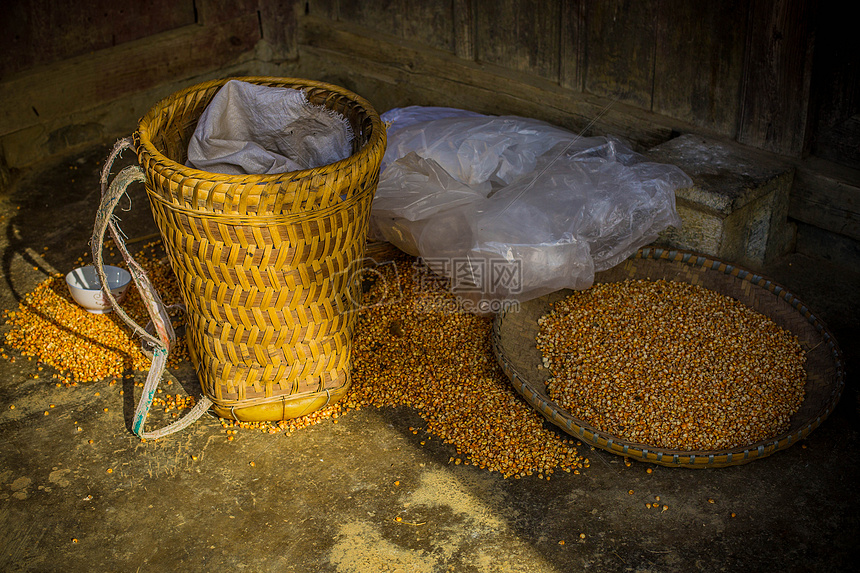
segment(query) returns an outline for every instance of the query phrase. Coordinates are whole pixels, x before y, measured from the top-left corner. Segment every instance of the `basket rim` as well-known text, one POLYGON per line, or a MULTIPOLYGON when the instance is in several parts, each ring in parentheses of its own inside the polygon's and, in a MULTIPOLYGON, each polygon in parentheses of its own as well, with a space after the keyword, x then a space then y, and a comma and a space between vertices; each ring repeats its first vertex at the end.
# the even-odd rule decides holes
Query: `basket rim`
MULTIPOLYGON (((835 383, 828 401, 801 426, 751 444, 719 450, 677 450, 624 440, 575 417, 547 396, 535 390, 536 383, 528 379, 507 357, 502 346, 502 328, 507 312, 498 313, 493 322, 491 346, 499 364, 519 394, 553 424, 577 439, 608 452, 666 466, 696 468, 738 465, 764 457, 788 447, 804 438, 815 429, 833 412, 845 387, 845 367, 843 354, 831 332, 820 318, 809 310, 808 306, 785 288, 748 269, 708 256, 686 250, 645 247, 624 262, 634 259, 666 260, 733 275, 756 286, 770 291, 773 295, 784 299, 816 328, 829 349, 836 367, 835 383)), ((551 294, 536 300, 544 299, 551 294)))
POLYGON ((385 149, 385 129, 377 111, 366 99, 357 94, 334 84, 301 78, 266 76, 233 76, 197 83, 177 91, 163 98, 150 108, 139 122, 135 139, 137 140, 136 153, 141 154, 141 148, 157 162, 188 178, 200 178, 201 173, 208 181, 239 184, 256 183, 261 184, 277 182, 287 177, 295 179, 330 173, 356 162, 380 146, 385 149), (216 173, 189 167, 166 156, 157 149, 152 142, 150 126, 167 105, 191 93, 204 90, 217 85, 223 85, 232 80, 296 89, 309 88, 317 88, 341 95, 357 103, 367 111, 372 123, 371 137, 358 151, 339 161, 315 168, 269 174, 256 174, 236 175, 216 173))

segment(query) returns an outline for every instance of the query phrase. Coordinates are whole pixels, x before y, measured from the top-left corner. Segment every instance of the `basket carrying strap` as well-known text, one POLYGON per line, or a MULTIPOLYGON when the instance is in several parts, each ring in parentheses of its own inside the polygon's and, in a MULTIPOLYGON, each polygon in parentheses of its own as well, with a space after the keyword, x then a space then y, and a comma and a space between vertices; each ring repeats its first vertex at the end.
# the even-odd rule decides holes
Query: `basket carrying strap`
POLYGON ((112 165, 123 149, 134 147, 131 138, 124 138, 117 142, 107 160, 101 174, 101 200, 96 218, 91 242, 94 264, 102 285, 108 284, 104 269, 102 254, 105 231, 110 229, 111 235, 127 264, 130 273, 145 305, 155 329, 155 335, 150 334, 123 311, 108 288, 102 288, 115 312, 139 335, 154 347, 153 356, 142 394, 135 411, 131 430, 140 438, 155 439, 180 431, 195 421, 208 410, 212 401, 203 395, 193 409, 177 421, 161 429, 150 432, 144 431, 144 424, 158 386, 166 369, 168 354, 175 341, 175 335, 166 308, 142 268, 133 258, 127 249, 113 214, 115 208, 130 184, 136 181, 145 182, 143 170, 138 166, 125 167, 108 186, 107 182, 112 165))

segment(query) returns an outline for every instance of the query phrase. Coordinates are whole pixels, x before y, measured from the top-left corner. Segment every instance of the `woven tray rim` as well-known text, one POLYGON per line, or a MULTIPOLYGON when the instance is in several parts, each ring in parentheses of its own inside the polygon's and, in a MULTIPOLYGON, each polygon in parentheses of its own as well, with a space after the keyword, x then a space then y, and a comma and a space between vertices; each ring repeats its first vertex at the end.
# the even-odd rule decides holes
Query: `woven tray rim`
POLYGON ((746 446, 720 450, 675 450, 627 441, 595 428, 583 421, 576 418, 558 404, 536 390, 534 382, 530 381, 512 364, 503 351, 501 338, 506 312, 498 314, 494 319, 492 331, 492 346, 496 359, 516 390, 536 409, 551 422, 578 440, 608 452, 664 466, 693 468, 724 467, 743 464, 767 456, 784 449, 806 437, 831 414, 840 398, 845 385, 845 371, 843 355, 836 341, 823 321, 809 310, 808 306, 785 288, 747 269, 710 257, 688 251, 647 247, 640 250, 629 259, 643 259, 666 260, 732 275, 767 290, 786 301, 814 327, 827 345, 835 365, 835 381, 828 401, 799 428, 746 446))
POLYGON ((139 122, 137 142, 157 163, 174 171, 181 176, 209 181, 238 184, 258 183, 262 184, 280 181, 285 178, 296 179, 333 172, 362 159, 380 145, 384 145, 384 127, 380 118, 374 107, 364 98, 344 88, 329 83, 299 78, 264 76, 237 76, 202 82, 182 89, 158 101, 139 122), (272 174, 235 175, 214 173, 189 167, 167 157, 154 146, 148 126, 154 124, 154 118, 163 111, 168 104, 191 93, 204 90, 216 85, 223 85, 232 80, 282 87, 320 89, 335 93, 355 102, 367 111, 372 123, 371 138, 356 152, 339 161, 315 168, 272 174))

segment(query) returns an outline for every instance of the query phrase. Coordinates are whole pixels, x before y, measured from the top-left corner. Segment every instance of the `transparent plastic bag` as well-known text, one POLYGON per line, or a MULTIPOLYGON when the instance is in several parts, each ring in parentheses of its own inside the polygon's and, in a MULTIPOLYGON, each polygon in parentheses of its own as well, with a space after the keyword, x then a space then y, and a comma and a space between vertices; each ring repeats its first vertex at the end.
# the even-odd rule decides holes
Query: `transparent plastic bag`
POLYGON ((445 108, 412 108, 394 109, 381 117, 390 124, 387 150, 372 213, 372 225, 377 236, 424 260, 452 280, 452 288, 471 301, 525 301, 563 288, 582 289, 591 286, 595 272, 612 267, 652 241, 668 226, 681 226, 675 207, 674 190, 692 185, 691 179, 676 166, 650 162, 613 137, 579 137, 574 133, 538 120, 511 116, 448 113, 445 108))

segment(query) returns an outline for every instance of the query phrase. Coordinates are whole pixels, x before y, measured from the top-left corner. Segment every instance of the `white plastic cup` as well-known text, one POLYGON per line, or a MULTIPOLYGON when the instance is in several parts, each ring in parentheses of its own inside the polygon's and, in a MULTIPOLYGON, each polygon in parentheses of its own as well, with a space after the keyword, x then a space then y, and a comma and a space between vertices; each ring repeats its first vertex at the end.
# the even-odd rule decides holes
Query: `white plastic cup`
MULTIPOLYGON (((112 309, 110 302, 102 291, 98 275, 94 266, 91 265, 75 269, 67 274, 65 278, 73 299, 88 312, 96 314, 109 313, 112 309)), ((119 302, 123 300, 131 280, 131 275, 127 270, 105 264, 104 269, 110 290, 114 298, 119 302)))

